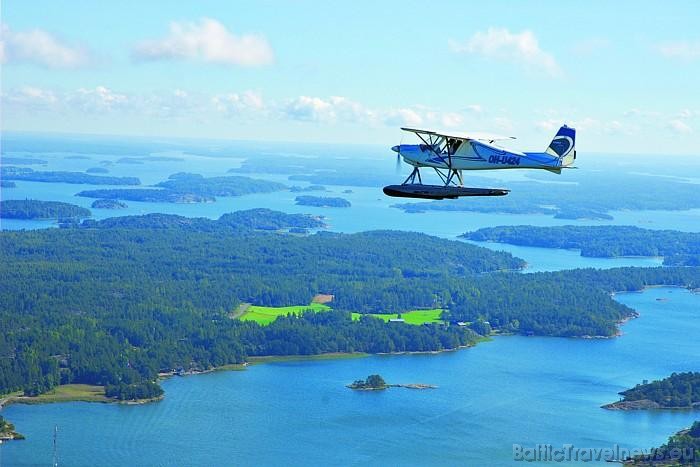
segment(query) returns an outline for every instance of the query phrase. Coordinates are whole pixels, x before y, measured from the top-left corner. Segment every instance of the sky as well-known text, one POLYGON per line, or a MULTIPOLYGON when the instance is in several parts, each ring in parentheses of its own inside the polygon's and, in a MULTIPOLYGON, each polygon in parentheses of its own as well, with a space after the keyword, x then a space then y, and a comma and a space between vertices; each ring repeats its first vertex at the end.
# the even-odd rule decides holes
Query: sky
POLYGON ((517 137, 512 149, 543 151, 561 123, 577 128, 577 150, 581 152, 660 154, 700 154, 696 144, 700 125, 700 1, 597 1, 575 2, 531 1, 246 1, 82 1, 2 0, 0 40, 2 130, 279 141, 396 144, 402 139, 401 126, 493 133, 517 137))

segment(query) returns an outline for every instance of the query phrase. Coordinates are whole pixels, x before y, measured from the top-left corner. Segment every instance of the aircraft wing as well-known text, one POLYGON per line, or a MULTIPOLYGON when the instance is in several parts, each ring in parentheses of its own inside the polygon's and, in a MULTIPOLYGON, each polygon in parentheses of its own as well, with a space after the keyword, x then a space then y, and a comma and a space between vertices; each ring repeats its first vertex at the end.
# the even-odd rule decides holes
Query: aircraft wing
POLYGON ((516 139, 512 136, 504 136, 492 134, 475 132, 466 133, 450 131, 431 130, 425 129, 420 129, 405 127, 400 128, 405 131, 421 135, 438 136, 466 141, 470 140, 487 141, 489 142, 516 139))

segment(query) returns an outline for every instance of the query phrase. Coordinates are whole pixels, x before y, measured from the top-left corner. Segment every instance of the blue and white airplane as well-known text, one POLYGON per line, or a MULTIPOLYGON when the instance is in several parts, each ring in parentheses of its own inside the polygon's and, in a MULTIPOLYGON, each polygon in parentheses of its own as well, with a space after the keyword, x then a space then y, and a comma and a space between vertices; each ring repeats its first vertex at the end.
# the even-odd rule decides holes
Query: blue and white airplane
POLYGON ((544 152, 524 152, 512 151, 498 146, 494 142, 516 138, 482 134, 465 134, 409 128, 400 129, 413 133, 421 140, 423 144, 409 145, 400 145, 392 147, 398 158, 415 168, 401 185, 391 185, 384 188, 384 193, 390 196, 433 199, 456 198, 463 196, 504 196, 510 191, 505 189, 475 188, 463 187, 462 170, 525 169, 542 169, 559 174, 563 168, 571 168, 576 158, 575 141, 575 129, 564 125, 559 130, 544 152), (422 183, 420 172, 422 167, 433 168, 445 185, 426 185, 422 183))

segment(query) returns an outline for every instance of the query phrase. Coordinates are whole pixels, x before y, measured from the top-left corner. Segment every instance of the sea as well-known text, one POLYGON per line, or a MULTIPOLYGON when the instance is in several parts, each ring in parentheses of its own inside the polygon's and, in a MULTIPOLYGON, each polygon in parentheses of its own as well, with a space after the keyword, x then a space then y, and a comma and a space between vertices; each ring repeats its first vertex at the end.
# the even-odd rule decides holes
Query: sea
MULTIPOLYGON (((680 288, 665 287, 615 295, 615 299, 637 310, 641 316, 623 325, 621 336, 611 339, 576 339, 545 337, 501 336, 468 349, 434 354, 385 355, 319 360, 292 360, 254 364, 241 371, 225 371, 167 379, 162 384, 166 395, 162 401, 141 406, 74 402, 42 405, 9 405, 0 412, 28 439, 0 444, 0 466, 61 465, 71 466, 378 465, 520 465, 518 453, 544 453, 549 449, 566 448, 580 459, 568 459, 556 465, 605 465, 604 458, 590 459, 587 453, 640 451, 662 444, 668 436, 700 419, 698 411, 608 411, 600 406, 619 399, 619 392, 645 380, 662 378, 674 372, 700 370, 700 295, 680 288), (398 388, 374 392, 356 392, 344 385, 377 372, 391 383, 421 383, 435 385, 436 389, 417 390, 398 388)), ((405 213, 376 186, 327 186, 327 193, 308 193, 347 198, 351 208, 323 208, 295 205, 297 193, 287 192, 218 198, 213 204, 180 204, 128 202, 127 210, 92 209, 94 218, 157 212, 215 219, 228 212, 259 207, 324 216, 331 231, 350 233, 376 229, 417 231, 453 240, 466 231, 498 225, 634 225, 649 228, 700 232, 700 211, 616 211, 611 221, 559 220, 547 215, 427 211, 423 213, 405 213)), ((394 161, 384 148, 247 142, 226 151, 187 142, 154 152, 151 143, 138 152, 140 163, 117 163, 124 153, 90 152, 92 146, 80 139, 70 152, 63 141, 56 150, 45 144, 40 149, 3 151, 5 157, 32 157, 48 161, 45 165, 26 165, 36 170, 83 171, 90 167, 107 166, 112 176, 137 176, 148 186, 182 171, 220 177, 253 157, 263 161, 304 160, 309 174, 331 157, 335 167, 365 168, 369 174, 380 173, 392 178, 394 161)), ((576 251, 477 243, 484 247, 510 252, 528 262, 524 273, 579 268, 652 267, 661 265, 661 258, 584 258, 576 251)), ((74 196, 76 192, 105 186, 16 181, 17 188, 2 189, 2 199, 35 199, 63 201, 89 207, 93 199, 74 196)), ((2 230, 55 228, 53 221, 2 220, 2 230)), ((289 181, 286 173, 262 171, 242 174, 304 187, 308 182, 289 181)), ((552 465, 541 457, 528 465, 552 465)), ((687 176, 679 165, 678 176, 687 176)))

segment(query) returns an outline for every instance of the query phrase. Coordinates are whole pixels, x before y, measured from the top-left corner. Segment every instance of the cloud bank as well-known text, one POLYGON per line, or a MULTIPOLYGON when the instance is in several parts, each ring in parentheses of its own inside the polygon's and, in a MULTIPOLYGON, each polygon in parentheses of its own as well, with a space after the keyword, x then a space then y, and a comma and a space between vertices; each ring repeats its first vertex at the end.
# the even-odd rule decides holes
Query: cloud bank
POLYGON ((531 71, 541 71, 550 76, 556 77, 562 75, 562 70, 552 55, 540 48, 538 40, 533 32, 526 30, 520 33, 514 33, 505 28, 490 28, 485 31, 478 31, 465 42, 450 41, 449 44, 453 52, 480 56, 490 59, 515 63, 531 71))
POLYGON ((73 69, 86 67, 91 65, 93 61, 91 54, 87 47, 80 45, 70 44, 48 32, 41 29, 34 29, 23 31, 15 31, 3 23, 0 27, 0 63, 14 64, 25 63, 36 65, 49 69, 73 69))
POLYGON ((132 57, 138 61, 181 60, 189 60, 226 65, 233 65, 247 67, 252 67, 266 65, 272 63, 274 59, 273 51, 266 38, 261 35, 250 34, 237 36, 232 33, 219 21, 208 18, 203 18, 197 22, 171 22, 169 34, 165 38, 143 40, 135 45, 132 50, 132 57))

